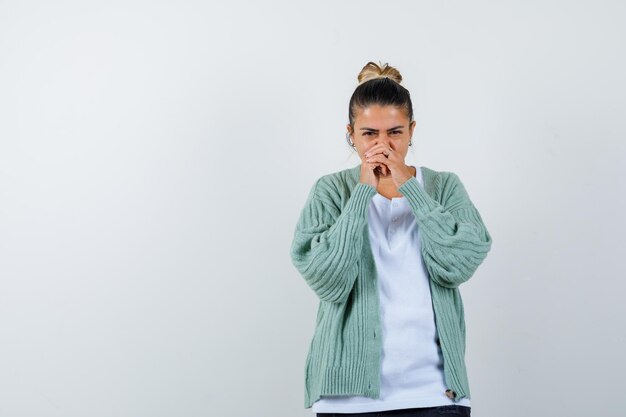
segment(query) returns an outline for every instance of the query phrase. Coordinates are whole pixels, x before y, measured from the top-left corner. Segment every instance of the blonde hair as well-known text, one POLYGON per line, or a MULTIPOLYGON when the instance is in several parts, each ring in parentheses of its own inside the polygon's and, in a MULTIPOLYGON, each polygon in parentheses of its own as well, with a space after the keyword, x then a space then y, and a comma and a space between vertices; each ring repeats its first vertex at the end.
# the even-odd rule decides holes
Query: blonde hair
POLYGON ((400 84, 402 80, 402 76, 398 70, 387 63, 383 63, 377 64, 371 61, 363 67, 358 76, 359 85, 376 78, 389 78, 396 82, 400 84))

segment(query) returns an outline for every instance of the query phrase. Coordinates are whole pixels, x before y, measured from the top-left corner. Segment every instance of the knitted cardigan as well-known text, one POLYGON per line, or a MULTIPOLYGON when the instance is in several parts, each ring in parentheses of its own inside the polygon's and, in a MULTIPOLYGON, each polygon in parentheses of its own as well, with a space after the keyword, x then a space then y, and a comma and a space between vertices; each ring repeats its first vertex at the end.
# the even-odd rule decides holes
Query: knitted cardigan
MULTIPOLYGON (((293 264, 319 299, 315 328, 305 363, 304 406, 309 409, 321 395, 356 395, 379 399, 380 391, 381 324, 375 264, 369 241, 367 222, 367 211, 371 199, 377 191, 374 186, 360 182, 360 165, 322 176, 314 183, 297 222, 290 251, 293 264)), ((465 351, 465 327, 463 303, 458 287, 472 276, 491 248, 492 238, 456 173, 435 170, 422 166, 423 188, 415 177, 410 178, 397 189, 408 201, 420 230, 421 254, 429 276, 435 322, 443 356, 446 393, 455 402, 464 397, 471 398, 464 359, 465 351)))

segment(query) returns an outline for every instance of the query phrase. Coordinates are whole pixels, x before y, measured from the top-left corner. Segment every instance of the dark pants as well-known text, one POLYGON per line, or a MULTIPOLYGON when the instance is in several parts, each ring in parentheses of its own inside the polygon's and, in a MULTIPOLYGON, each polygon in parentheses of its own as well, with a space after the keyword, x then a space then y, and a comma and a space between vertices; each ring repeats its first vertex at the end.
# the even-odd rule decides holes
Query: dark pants
POLYGON ((353 413, 316 413, 316 417, 399 417, 429 417, 446 416, 451 417, 456 416, 467 417, 471 417, 471 407, 452 404, 451 405, 417 408, 399 409, 375 412, 353 413))

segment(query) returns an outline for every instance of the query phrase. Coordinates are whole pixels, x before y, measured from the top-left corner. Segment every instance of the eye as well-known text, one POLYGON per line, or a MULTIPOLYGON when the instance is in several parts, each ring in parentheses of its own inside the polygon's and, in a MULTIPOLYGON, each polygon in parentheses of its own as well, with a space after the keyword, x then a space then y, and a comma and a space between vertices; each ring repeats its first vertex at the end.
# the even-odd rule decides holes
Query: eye
POLYGON ((403 132, 399 131, 393 131, 390 133, 395 134, 400 134, 403 132))
POLYGON ((367 131, 362 134, 365 136, 372 134, 372 132, 367 131))

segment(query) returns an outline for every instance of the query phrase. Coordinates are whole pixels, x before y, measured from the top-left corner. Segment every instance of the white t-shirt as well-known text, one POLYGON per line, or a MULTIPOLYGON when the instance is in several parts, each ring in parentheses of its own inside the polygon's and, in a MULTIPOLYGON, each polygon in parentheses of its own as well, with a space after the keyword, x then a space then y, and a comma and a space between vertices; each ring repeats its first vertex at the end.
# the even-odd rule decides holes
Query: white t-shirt
MULTIPOLYGON (((312 411, 316 413, 355 413, 456 404, 470 407, 470 399, 464 398, 456 403, 445 395, 446 387, 444 382, 443 355, 437 343, 437 334, 430 290, 428 274, 421 256, 419 237, 419 229, 406 197, 396 197, 388 199, 377 192, 372 198, 368 210, 369 239, 377 270, 382 329, 381 382, 379 400, 361 396, 324 396, 313 404, 312 411)), ((422 170, 417 168, 416 178, 423 187, 422 170)))

